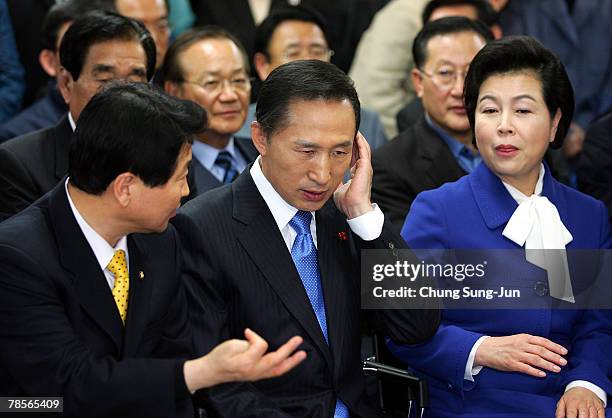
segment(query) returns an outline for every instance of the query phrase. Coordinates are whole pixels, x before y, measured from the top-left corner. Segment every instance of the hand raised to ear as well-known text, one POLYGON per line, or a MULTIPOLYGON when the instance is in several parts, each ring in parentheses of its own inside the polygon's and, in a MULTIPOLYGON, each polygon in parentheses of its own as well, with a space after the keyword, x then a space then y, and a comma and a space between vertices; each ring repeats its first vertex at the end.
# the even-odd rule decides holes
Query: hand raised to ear
POLYGON ((373 171, 371 161, 371 151, 369 145, 366 140, 360 132, 358 132, 355 139, 355 145, 353 148, 353 156, 354 164, 351 168, 351 179, 346 183, 341 183, 334 193, 334 200, 337 207, 349 219, 355 218, 373 210, 371 202, 371 191, 373 171))

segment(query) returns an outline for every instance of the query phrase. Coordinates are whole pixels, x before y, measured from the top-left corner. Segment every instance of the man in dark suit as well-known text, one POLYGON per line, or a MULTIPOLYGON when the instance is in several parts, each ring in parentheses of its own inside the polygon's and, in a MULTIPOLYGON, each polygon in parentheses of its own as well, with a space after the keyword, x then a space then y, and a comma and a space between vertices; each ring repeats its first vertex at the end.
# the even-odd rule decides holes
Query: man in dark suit
MULTIPOLYGON (((185 272, 196 352, 205 352, 216 342, 239 335, 240 329, 247 326, 265 337, 274 349, 289 335, 297 334, 305 338, 302 347, 309 359, 285 376, 256 384, 234 384, 212 389, 203 401, 213 416, 242 417, 325 417, 376 416, 377 412, 368 404, 360 360, 361 325, 359 275, 359 250, 371 248, 401 248, 404 242, 385 222, 383 213, 369 199, 371 179, 370 148, 358 131, 360 108, 357 95, 348 76, 332 64, 317 60, 299 60, 277 67, 263 83, 252 128, 252 139, 261 156, 232 184, 212 191, 189 202, 177 216, 174 224, 181 236, 186 260, 185 272), (340 184, 352 158, 354 162, 352 182, 340 184)), ((389 310, 372 312, 369 316, 384 333, 393 339, 418 343, 428 338, 437 327, 439 312, 435 310, 389 310)))
POLYGON ((272 11, 290 6, 301 4, 317 10, 322 14, 329 23, 331 47, 336 51, 331 61, 345 71, 348 72, 358 43, 362 34, 367 28, 377 11, 387 4, 388 0, 339 0, 331 2, 326 0, 275 0, 255 2, 240 0, 189 0, 196 19, 195 26, 208 25, 219 25, 236 34, 246 48, 249 57, 253 58, 256 26, 272 11))
POLYGON ((417 194, 422 191, 436 188, 447 182, 455 181, 475 168, 481 160, 472 142, 473 134, 463 106, 463 80, 470 62, 476 54, 492 37, 485 27, 465 17, 447 17, 426 24, 414 40, 413 55, 416 68, 412 70, 412 79, 417 95, 421 100, 425 113, 417 122, 393 140, 373 153, 373 165, 374 173, 372 191, 373 200, 379 203, 383 211, 400 230, 411 204, 417 194))
POLYGON ((15 138, 0 146, 0 221, 22 210, 51 189, 63 178, 68 168, 68 152, 72 132, 82 110, 90 99, 102 85, 112 80, 146 81, 153 75, 155 60, 155 47, 151 36, 141 23, 121 16, 106 12, 94 12, 76 20, 65 34, 60 46, 61 67, 57 83, 70 112, 62 118, 56 126, 15 138))
POLYGON ((587 133, 582 153, 578 161, 577 172, 577 178, 579 189, 584 192, 604 202, 608 209, 610 222, 612 223, 612 109, 607 114, 593 122, 587 133))
POLYGON ((186 300, 180 277, 180 248, 173 228, 167 228, 169 220, 189 190, 186 180, 192 136, 206 124, 205 114, 197 105, 170 97, 144 84, 116 84, 97 94, 83 111, 71 145, 69 177, 30 207, 0 225, 0 392, 5 396, 63 396, 64 417, 194 417, 189 392, 227 381, 265 378, 283 373, 305 357, 303 351, 289 356, 302 340, 298 337, 288 342, 279 352, 266 354, 266 342, 249 330, 244 331, 247 341, 227 341, 204 356, 192 360, 192 344, 186 300))
POLYGON ((196 195, 225 184, 230 183, 257 157, 257 151, 253 146, 250 137, 242 138, 234 136, 246 119, 251 89, 249 77, 249 64, 245 51, 236 37, 223 29, 216 27, 206 27, 191 30, 181 35, 169 49, 159 74, 159 80, 167 92, 180 98, 193 100, 205 109, 209 116, 209 124, 206 130, 198 136, 192 147, 194 159, 190 170, 196 195))

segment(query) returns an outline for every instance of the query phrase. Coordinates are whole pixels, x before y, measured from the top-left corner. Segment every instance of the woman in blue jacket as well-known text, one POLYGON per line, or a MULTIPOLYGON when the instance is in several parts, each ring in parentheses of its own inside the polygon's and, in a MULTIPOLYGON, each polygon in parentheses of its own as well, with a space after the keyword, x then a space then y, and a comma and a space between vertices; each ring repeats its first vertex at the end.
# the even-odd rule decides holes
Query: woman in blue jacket
MULTIPOLYGON (((560 147, 573 117, 574 97, 568 77, 559 59, 532 38, 512 37, 488 44, 474 57, 465 81, 465 106, 483 162, 474 172, 453 183, 420 194, 414 202, 403 226, 402 235, 412 249, 589 249, 610 248, 609 224, 604 204, 557 182, 542 161, 548 147, 560 147)), ((612 321, 609 312, 593 310, 471 310, 444 310, 439 332, 427 343, 416 346, 390 346, 393 353, 427 378, 430 386, 431 406, 428 417, 604 417, 608 393, 612 392, 611 373, 612 321)), ((535 290, 553 293, 551 284, 522 276, 535 290)), ((553 295, 568 302, 574 301, 571 286, 561 288, 563 295, 553 295)))

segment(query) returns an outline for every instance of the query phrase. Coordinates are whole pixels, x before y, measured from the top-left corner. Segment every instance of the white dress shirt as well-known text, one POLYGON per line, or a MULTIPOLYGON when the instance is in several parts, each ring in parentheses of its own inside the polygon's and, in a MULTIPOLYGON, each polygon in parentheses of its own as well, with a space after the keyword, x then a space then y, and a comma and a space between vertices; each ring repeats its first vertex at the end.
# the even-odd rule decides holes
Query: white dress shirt
POLYGON ((115 277, 107 268, 107 267, 114 255, 115 251, 121 249, 125 251, 126 257, 126 263, 129 267, 129 257, 127 245, 127 237, 123 236, 117 243, 114 248, 90 226, 81 215, 71 199, 68 189, 68 177, 65 182, 65 189, 72 212, 78 224, 93 252, 104 274, 111 291, 114 286, 115 277))
MULTIPOLYGON (((250 173, 258 190, 272 214, 275 220, 288 249, 290 252, 297 234, 288 223, 299 210, 286 202, 278 193, 262 172, 260 165, 260 161, 261 157, 259 156, 251 168, 250 173)), ((381 235, 384 222, 384 216, 378 205, 372 204, 374 210, 347 221, 352 231, 362 239, 368 241, 376 239, 381 235)), ((315 215, 312 211, 313 216, 311 221, 310 228, 314 243, 318 249, 315 215)))

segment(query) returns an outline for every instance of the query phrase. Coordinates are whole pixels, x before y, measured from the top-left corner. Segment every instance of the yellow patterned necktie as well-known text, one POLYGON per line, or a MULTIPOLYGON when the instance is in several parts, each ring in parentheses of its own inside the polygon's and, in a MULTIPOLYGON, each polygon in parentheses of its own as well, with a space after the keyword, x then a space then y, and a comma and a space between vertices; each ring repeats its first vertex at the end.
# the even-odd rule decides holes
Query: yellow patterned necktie
POLYGON ((127 314, 129 287, 129 277, 125 251, 120 249, 115 252, 113 257, 106 268, 114 275, 115 279, 114 286, 112 290, 112 294, 114 298, 123 323, 125 324, 127 314))

